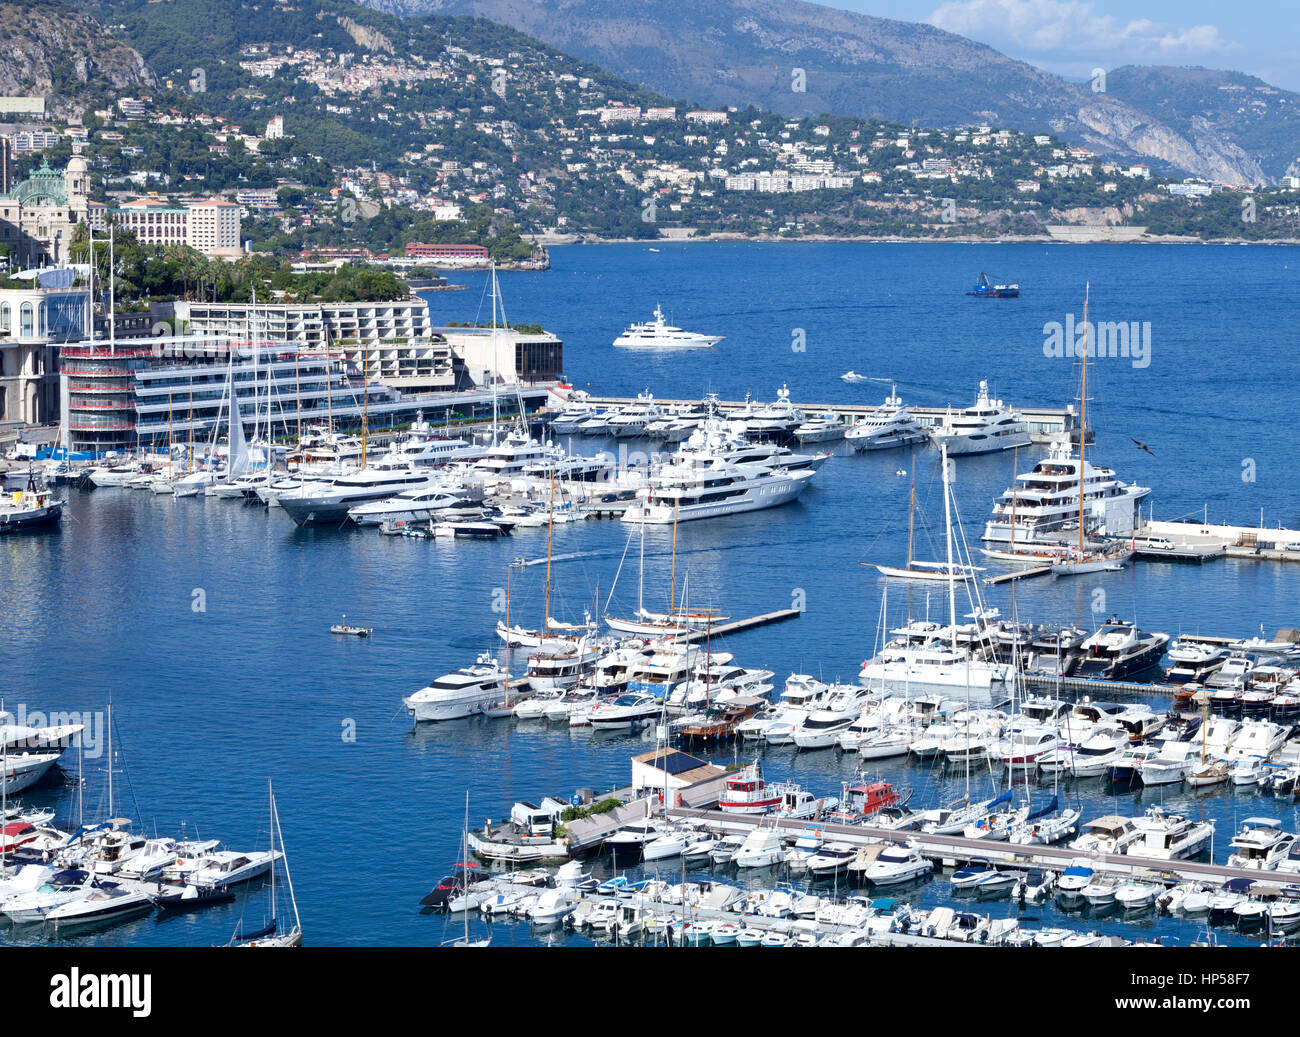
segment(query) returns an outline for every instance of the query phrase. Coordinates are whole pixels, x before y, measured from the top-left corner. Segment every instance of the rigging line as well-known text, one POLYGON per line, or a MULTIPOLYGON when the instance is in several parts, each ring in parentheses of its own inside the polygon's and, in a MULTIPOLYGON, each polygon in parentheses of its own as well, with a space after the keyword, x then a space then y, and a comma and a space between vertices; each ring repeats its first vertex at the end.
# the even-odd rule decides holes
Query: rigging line
POLYGON ((632 540, 632 533, 629 532, 616 574, 604 607, 603 611, 607 613, 614 593, 617 587, 618 580, 629 548, 632 540))
MULTIPOLYGON (((144 828, 143 816, 139 807, 132 781, 123 759, 122 775, 127 782, 135 812, 136 817, 144 828)), ((124 757, 120 745, 120 729, 115 716, 113 722, 113 728, 118 737, 114 742, 114 749, 118 756, 124 757)), ((111 769, 113 761, 110 756, 109 765, 111 769)))

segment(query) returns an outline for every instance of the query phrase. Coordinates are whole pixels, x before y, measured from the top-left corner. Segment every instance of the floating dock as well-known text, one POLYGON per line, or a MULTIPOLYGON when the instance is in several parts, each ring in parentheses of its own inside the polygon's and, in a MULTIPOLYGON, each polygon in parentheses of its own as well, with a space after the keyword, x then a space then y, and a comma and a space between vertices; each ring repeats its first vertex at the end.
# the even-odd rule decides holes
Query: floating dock
POLYGON ((672 639, 695 642, 714 637, 720 637, 797 618, 803 614, 801 610, 792 608, 775 611, 760 615, 727 622, 701 630, 679 635, 672 639))
MULTIPOLYGON (((1028 425, 1032 442, 1047 443, 1067 432, 1077 439, 1079 417, 1073 408, 1016 407, 1028 425)), ((876 412, 880 403, 853 404, 835 403, 792 403, 794 407, 809 415, 833 414, 847 426, 876 412)), ((970 404, 966 402, 956 402, 950 406, 938 407, 908 406, 909 411, 924 428, 936 428, 941 426, 949 412, 955 413, 970 404)), ((587 402, 600 406, 624 406, 637 402, 634 398, 592 396, 587 402)), ((728 401, 718 401, 719 408, 725 416, 751 405, 753 401, 728 401)), ((665 406, 685 406, 700 405, 700 400, 656 398, 655 403, 665 406)), ((1092 442, 1092 431, 1088 430, 1087 441, 1092 442)))
POLYGON ((1058 845, 1029 845, 909 831, 896 831, 865 826, 830 824, 800 819, 775 818, 696 809, 670 808, 670 816, 707 822, 713 828, 742 834, 762 824, 787 832, 793 840, 814 822, 830 837, 859 847, 881 842, 910 845, 942 866, 952 866, 978 858, 1011 869, 1045 868, 1058 869, 1071 866, 1088 866, 1097 871, 1134 875, 1169 885, 1191 880, 1222 883, 1235 878, 1251 879, 1263 886, 1300 885, 1300 875, 1236 868, 1188 860, 1166 860, 1124 855, 1090 853, 1058 845))

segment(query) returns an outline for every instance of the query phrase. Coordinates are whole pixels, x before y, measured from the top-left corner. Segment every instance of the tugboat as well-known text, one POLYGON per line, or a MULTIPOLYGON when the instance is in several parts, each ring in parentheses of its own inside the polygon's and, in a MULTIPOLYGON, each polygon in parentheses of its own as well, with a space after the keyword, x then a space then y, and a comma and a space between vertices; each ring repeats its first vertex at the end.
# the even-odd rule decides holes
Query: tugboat
POLYGON ((906 805, 912 794, 911 787, 896 788, 888 782, 878 780, 851 786, 845 782, 839 808, 828 815, 827 820, 832 823, 854 825, 868 824, 873 816, 886 807, 900 807, 906 805))
POLYGON ((981 272, 979 281, 965 295, 974 297, 989 298, 1014 298, 1019 296, 1019 284, 995 284, 991 282, 986 273, 981 272))
POLYGON ((767 787, 756 762, 743 768, 725 781, 725 791, 720 799, 719 807, 723 812, 746 814, 764 814, 781 805, 783 797, 780 789, 767 787))
POLYGON ((54 499, 47 489, 37 487, 34 477, 29 473, 27 489, 13 491, 0 498, 0 534, 18 530, 58 524, 67 501, 54 499))

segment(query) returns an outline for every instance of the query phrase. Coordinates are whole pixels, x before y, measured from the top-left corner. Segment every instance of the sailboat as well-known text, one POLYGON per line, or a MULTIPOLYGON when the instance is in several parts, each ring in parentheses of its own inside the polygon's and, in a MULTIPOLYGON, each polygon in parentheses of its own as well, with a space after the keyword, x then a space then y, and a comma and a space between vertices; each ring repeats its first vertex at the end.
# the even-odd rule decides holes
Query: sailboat
POLYGON ((1079 575, 1122 568, 1134 555, 1133 542, 1126 546, 1121 543, 1095 550, 1086 550, 1085 491, 1085 445, 1087 429, 1087 396, 1088 318, 1089 286, 1086 284, 1083 316, 1084 342, 1081 363, 1081 418, 1080 422, 1078 478, 1079 490, 1078 547, 1064 558, 1051 564, 1053 575, 1079 575))
POLYGON ((1206 744, 1208 725, 1208 705, 1211 699, 1210 693, 1202 689, 1193 696, 1193 701, 1199 701, 1202 707, 1201 733, 1202 737, 1201 765, 1184 776, 1184 783, 1190 787, 1207 787, 1227 782, 1232 775, 1232 766, 1227 760, 1219 759, 1207 762, 1206 744))
MULTIPOLYGON (((512 639, 506 635, 506 653, 504 683, 504 703, 486 706, 483 711, 484 716, 490 719, 505 719, 514 715, 516 707, 521 699, 531 697, 521 692, 527 687, 527 681, 522 682, 520 692, 512 703, 511 694, 511 657, 512 639)), ((517 566, 522 568, 527 562, 521 557, 512 560, 507 569, 506 604, 505 629, 510 631, 511 587, 511 571, 517 566)))
MULTIPOLYGON (((485 947, 491 945, 491 935, 484 939, 474 941, 470 940, 468 923, 470 911, 460 911, 464 919, 464 935, 456 939, 442 942, 441 946, 464 947, 485 947)), ((464 861, 469 859, 468 838, 469 792, 467 788, 466 797, 465 818, 460 849, 460 859, 464 861)), ((468 881, 468 873, 465 877, 468 881)))
POLYGON ((272 852, 275 853, 278 838, 280 855, 279 861, 283 866, 293 914, 293 927, 281 933, 277 916, 276 879, 276 869, 273 862, 271 873, 271 921, 265 928, 251 933, 237 932, 230 945, 242 947, 299 947, 302 943, 302 930, 278 816, 278 812, 271 783, 268 779, 272 836, 272 852))
POLYGON ((914 559, 915 475, 915 455, 913 453, 911 489, 909 508, 908 552, 906 569, 872 563, 882 575, 891 578, 930 581, 948 581, 950 572, 955 579, 968 580, 973 579, 976 573, 983 570, 970 565, 959 564, 951 567, 949 563, 919 561, 914 559))
POLYGON ((243 491, 234 484, 249 472, 250 459, 234 377, 234 352, 232 348, 228 367, 227 392, 229 401, 228 420, 228 439, 227 462, 223 480, 207 485, 205 496, 231 497, 241 495, 243 491))
MULTIPOLYGON (((675 605, 675 585, 677 524, 674 520, 670 577, 669 612, 663 613, 647 610, 644 606, 644 569, 645 523, 640 523, 640 567, 638 589, 638 605, 633 618, 612 617, 606 612, 603 618, 609 629, 642 637, 661 638, 677 638, 702 632, 714 623, 726 621, 729 617, 716 615, 715 609, 699 609, 690 612, 685 606, 686 596, 684 583, 682 607, 675 605)), ((606 604, 606 611, 617 586, 618 578, 617 573, 606 604)))
MULTIPOLYGON (((562 652, 573 648, 579 640, 595 634, 598 626, 586 613, 583 624, 572 624, 557 622, 550 614, 553 536, 555 515, 554 508, 555 474, 552 469, 550 481, 550 492, 548 512, 547 561, 544 596, 543 623, 534 630, 510 624, 508 613, 504 621, 498 621, 497 628, 498 635, 505 641, 508 649, 513 645, 539 649, 543 652, 562 652)), ((507 612, 509 605, 509 593, 507 593, 507 612)), ((521 566, 526 563, 519 559, 521 566)))

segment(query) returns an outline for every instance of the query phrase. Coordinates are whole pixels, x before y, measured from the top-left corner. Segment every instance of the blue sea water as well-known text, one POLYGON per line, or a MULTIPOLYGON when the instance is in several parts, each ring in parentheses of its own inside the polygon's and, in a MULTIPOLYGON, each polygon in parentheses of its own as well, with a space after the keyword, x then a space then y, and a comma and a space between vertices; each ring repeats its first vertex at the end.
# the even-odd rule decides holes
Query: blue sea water
MULTIPOLYGON (((151 832, 219 837, 238 848, 268 845, 267 778, 273 779, 306 941, 316 945, 431 945, 458 933, 416 903, 456 857, 468 789, 472 824, 505 814, 515 799, 625 783, 640 739, 511 722, 425 725, 413 733, 400 697, 498 644, 492 631, 511 558, 544 559, 545 530, 524 531, 499 543, 413 541, 354 530, 297 530, 285 515, 213 499, 75 490, 58 533, 0 539, 0 696, 9 710, 101 710, 111 698, 116 719, 115 813, 137 816, 151 832), (332 638, 327 628, 341 617, 376 628, 371 640, 332 638)), ((1104 357, 1089 365, 1089 417, 1098 434, 1091 458, 1148 487, 1155 518, 1300 525, 1292 405, 1300 315, 1300 250, 1286 247, 663 243, 553 248, 550 272, 500 275, 509 320, 540 323, 564 338, 566 375, 596 393, 768 399, 785 383, 797 402, 879 402, 893 380, 907 403, 966 405, 982 379, 1013 405, 1063 406, 1078 398, 1078 366, 1043 354, 1046 322, 1082 319, 1084 283, 1090 283, 1090 318, 1150 324, 1150 364, 1104 357), (609 343, 627 323, 647 319, 658 301, 673 324, 727 336, 716 349, 668 357, 614 350, 609 343), (963 294, 980 272, 1022 284, 1019 300, 977 300, 963 294), (883 381, 849 385, 839 378, 849 368, 883 381)), ((732 637, 724 647, 743 664, 851 680, 876 641, 882 583, 865 561, 898 562, 906 552, 909 455, 832 457, 799 503, 777 510, 680 526, 677 583, 689 572, 691 601, 739 617, 804 603, 802 619, 732 637)), ((1221 560, 1202 567, 1141 563, 1124 572, 1018 586, 1015 605, 1022 620, 1093 625, 1111 610, 1153 629, 1243 636, 1300 624, 1300 569, 1221 560)), ((627 542, 627 527, 612 521, 558 526, 552 613, 572 619, 608 595, 627 542)), ((262 924, 270 889, 259 885, 232 905, 177 919, 148 918, 78 934, 72 942, 174 945, 225 943, 239 922, 262 924)), ((1298 826, 1291 802, 1218 789, 1201 796, 1165 789, 1165 806, 1217 821, 1216 860, 1242 818, 1263 813, 1298 826)), ((970 541, 1012 475, 1011 453, 959 460, 955 491, 970 541)), ((767 751, 765 769, 834 794, 854 763, 837 752, 767 751)), ((942 552, 943 519, 936 454, 916 455, 921 544, 942 552)), ((430 293, 434 322, 488 317, 483 275, 455 274, 467 291, 430 293)), ((1031 911, 1051 923, 1193 940, 1197 927, 1174 920, 1066 920, 1052 908, 1031 911)), ((917 787, 915 806, 947 800, 963 777, 891 762, 881 773, 917 787)), ((667 604, 671 531, 647 532, 646 601, 667 604)), ((1098 781, 1074 789, 1086 815, 1141 812, 1158 791, 1108 797, 1098 781)), ((26 797, 75 816, 76 753, 66 756, 66 777, 26 797)), ((518 616, 542 618, 542 565, 517 576, 511 599, 518 616)), ((890 618, 947 610, 942 595, 890 587, 890 618)), ((105 816, 104 760, 86 759, 85 815, 105 816)), ((636 549, 628 552, 613 604, 630 610, 636 597, 636 549)), ((0 932, 0 942, 46 942, 40 928, 0 932)), ((535 942, 526 926, 498 927, 497 942, 535 942)), ((910 895, 925 904, 948 897, 942 878, 910 895)), ((989 592, 990 603, 1010 613, 1009 588, 989 592)))

